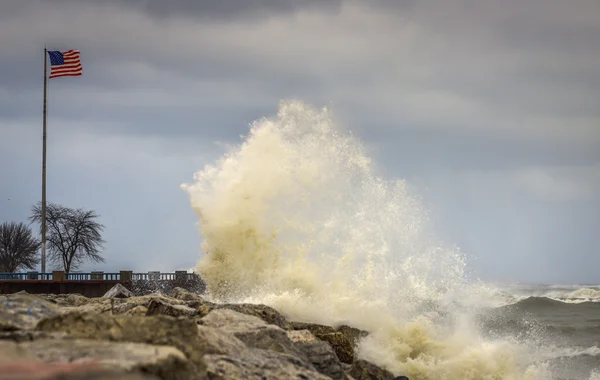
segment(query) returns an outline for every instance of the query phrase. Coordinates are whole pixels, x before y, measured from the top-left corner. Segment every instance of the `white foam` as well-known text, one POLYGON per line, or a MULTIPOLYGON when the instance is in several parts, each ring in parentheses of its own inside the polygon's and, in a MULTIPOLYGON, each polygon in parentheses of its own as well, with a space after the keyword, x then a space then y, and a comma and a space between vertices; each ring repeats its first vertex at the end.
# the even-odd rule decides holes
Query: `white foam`
POLYGON ((506 287, 502 289, 491 287, 486 287, 487 296, 486 306, 491 307, 499 307, 514 304, 530 297, 542 297, 565 303, 576 304, 587 302, 595 303, 600 301, 600 289, 596 288, 584 287, 579 288, 575 287, 571 288, 570 289, 563 285, 559 286, 548 286, 524 287, 520 289, 514 289, 510 287, 506 287))
POLYGON ((545 359, 567 358, 571 358, 579 356, 600 356, 600 348, 597 346, 593 346, 589 347, 573 347, 555 348, 549 351, 544 354, 545 359))
POLYGON ((195 183, 181 186, 190 194, 192 206, 200 217, 204 256, 199 261, 197 270, 203 277, 211 294, 216 300, 264 303, 275 307, 291 319, 330 324, 346 323, 373 332, 360 346, 360 355, 397 373, 416 379, 542 379, 549 377, 545 365, 532 365, 537 360, 530 347, 506 341, 487 341, 481 337, 467 309, 455 305, 481 305, 488 288, 465 283, 465 257, 458 249, 440 244, 429 228, 426 211, 404 181, 387 181, 374 175, 372 163, 359 142, 333 122, 329 111, 314 109, 300 102, 282 102, 277 117, 257 121, 243 143, 214 165, 207 166, 195 175, 195 183))

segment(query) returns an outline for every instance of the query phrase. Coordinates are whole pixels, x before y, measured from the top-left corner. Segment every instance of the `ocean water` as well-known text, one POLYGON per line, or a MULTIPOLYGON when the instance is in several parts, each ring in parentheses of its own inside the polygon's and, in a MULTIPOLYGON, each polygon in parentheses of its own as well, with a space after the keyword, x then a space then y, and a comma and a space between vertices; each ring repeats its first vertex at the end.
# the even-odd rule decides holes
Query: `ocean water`
POLYGON ((413 379, 600 379, 599 300, 598 288, 591 286, 566 287, 487 284, 468 276, 468 258, 459 248, 438 239, 428 219, 429 212, 416 192, 404 180, 378 177, 376 163, 369 157, 361 142, 326 109, 318 109, 299 101, 283 101, 275 116, 258 120, 251 125, 248 134, 216 162, 195 173, 193 183, 183 185, 199 218, 198 228, 203 239, 202 253, 196 269, 205 279, 211 299, 218 302, 251 302, 272 305, 290 319, 333 325, 348 324, 372 332, 358 345, 359 356, 413 379))
POLYGON ((481 331, 490 339, 521 339, 539 343, 535 350, 539 361, 546 361, 554 379, 599 379, 600 367, 600 285, 584 284, 563 285, 521 284, 497 285, 490 286, 493 291, 490 297, 489 305, 481 310, 479 319, 481 331))

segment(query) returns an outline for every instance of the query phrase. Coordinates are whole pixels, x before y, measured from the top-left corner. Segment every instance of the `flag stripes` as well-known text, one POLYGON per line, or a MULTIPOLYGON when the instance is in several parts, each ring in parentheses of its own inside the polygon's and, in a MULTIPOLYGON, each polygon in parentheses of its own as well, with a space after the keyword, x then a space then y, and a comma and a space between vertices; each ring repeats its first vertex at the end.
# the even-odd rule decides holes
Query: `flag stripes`
POLYGON ((48 51, 51 65, 50 79, 67 76, 82 76, 82 66, 80 58, 80 50, 70 50, 65 52, 53 51, 48 51))

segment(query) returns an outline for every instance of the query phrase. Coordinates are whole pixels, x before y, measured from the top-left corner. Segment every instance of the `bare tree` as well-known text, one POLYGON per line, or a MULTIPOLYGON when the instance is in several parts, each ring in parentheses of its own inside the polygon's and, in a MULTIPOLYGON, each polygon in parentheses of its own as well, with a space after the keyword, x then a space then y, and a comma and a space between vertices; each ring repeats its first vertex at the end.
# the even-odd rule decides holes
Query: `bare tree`
MULTIPOLYGON (((104 262, 100 254, 104 241, 101 236, 104 226, 95 220, 99 217, 95 212, 81 209, 74 209, 51 203, 46 206, 47 246, 49 260, 61 265, 66 273, 76 269, 85 261, 104 262)), ((29 219, 40 224, 42 219, 41 202, 32 207, 32 214, 29 219)))
POLYGON ((34 269, 36 265, 39 261, 37 253, 40 246, 40 241, 33 237, 31 229, 25 223, 5 222, 0 227, 0 272, 7 272, 11 273, 16 272, 20 269, 34 269))

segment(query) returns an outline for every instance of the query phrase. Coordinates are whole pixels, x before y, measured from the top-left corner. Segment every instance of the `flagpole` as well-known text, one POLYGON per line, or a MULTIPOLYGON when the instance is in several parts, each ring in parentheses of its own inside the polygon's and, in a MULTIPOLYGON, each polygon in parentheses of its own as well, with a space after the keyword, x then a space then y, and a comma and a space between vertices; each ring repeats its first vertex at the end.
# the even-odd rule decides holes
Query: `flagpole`
POLYGON ((42 164, 42 199, 41 214, 42 212, 41 221, 41 241, 42 239, 41 265, 42 279, 45 279, 46 267, 46 150, 47 130, 46 126, 47 118, 47 50, 45 46, 44 51, 44 77, 43 100, 43 133, 42 164))

